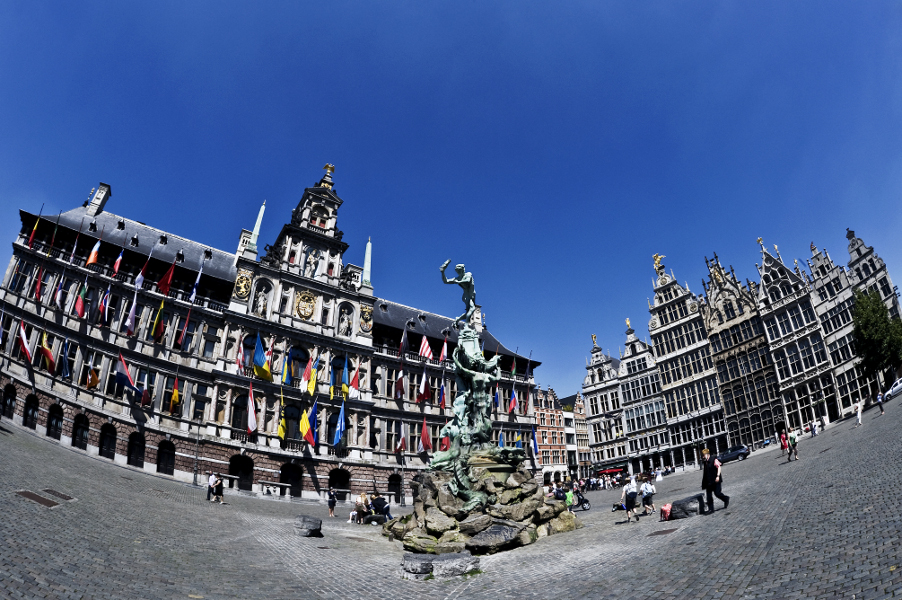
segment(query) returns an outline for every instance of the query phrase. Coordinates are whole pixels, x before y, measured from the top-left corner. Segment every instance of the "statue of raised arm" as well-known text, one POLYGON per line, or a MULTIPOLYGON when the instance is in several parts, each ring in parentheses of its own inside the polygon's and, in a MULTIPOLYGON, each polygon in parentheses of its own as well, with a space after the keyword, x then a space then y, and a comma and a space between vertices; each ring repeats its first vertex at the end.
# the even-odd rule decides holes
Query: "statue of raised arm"
POLYGON ((472 274, 465 271, 465 264, 460 264, 456 265, 455 270, 458 276, 449 280, 445 274, 445 270, 451 261, 447 259, 440 268, 444 284, 459 284, 463 291, 462 299, 465 305, 466 309, 465 313, 455 319, 455 323, 462 320, 468 324, 476 310, 475 295, 475 283, 472 274))

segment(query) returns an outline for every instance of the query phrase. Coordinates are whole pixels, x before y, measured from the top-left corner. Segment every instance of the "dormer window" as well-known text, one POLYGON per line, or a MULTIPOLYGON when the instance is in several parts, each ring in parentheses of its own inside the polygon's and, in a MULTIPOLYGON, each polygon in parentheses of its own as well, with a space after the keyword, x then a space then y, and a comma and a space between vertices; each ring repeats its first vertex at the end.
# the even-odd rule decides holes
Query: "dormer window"
POLYGON ((89 224, 89 231, 94 232, 98 231, 97 230, 97 226, 96 219, 89 224))
POLYGON ((139 243, 139 240, 137 235, 133 235, 130 241, 130 245, 133 247, 138 247, 139 243))
POLYGON ((179 263, 183 263, 185 258, 184 255, 183 250, 179 250, 177 254, 176 255, 176 262, 179 263))
POLYGON ((207 248, 209 249, 205 249, 204 254, 205 261, 206 260, 212 259, 213 254, 211 249, 207 248))
POLYGON ((159 239, 159 244, 161 245, 165 245, 168 243, 168 239, 166 235, 161 235, 159 239))
POLYGON ((117 224, 117 230, 124 230, 125 228, 125 221, 122 219, 120 219, 117 224))
POLYGON ((321 207, 315 207, 311 210, 310 217, 310 224, 323 228, 325 229, 328 215, 325 209, 321 207))

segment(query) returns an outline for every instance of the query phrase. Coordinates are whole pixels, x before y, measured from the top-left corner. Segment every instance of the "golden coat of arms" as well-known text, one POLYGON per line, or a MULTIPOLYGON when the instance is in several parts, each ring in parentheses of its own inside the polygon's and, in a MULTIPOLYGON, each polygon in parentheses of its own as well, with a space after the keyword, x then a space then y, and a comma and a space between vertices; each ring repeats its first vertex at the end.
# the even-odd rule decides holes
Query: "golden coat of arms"
POLYGON ((251 288, 252 282, 252 272, 247 270, 240 270, 235 282, 234 294, 238 299, 248 299, 251 288))
POLYGON ((310 319, 314 312, 316 299, 313 293, 306 290, 296 293, 296 300, 295 311, 298 316, 304 319, 310 319))
POLYGON ((373 328, 373 308, 370 306, 361 306, 360 311, 360 322, 359 326, 361 331, 368 334, 373 328))

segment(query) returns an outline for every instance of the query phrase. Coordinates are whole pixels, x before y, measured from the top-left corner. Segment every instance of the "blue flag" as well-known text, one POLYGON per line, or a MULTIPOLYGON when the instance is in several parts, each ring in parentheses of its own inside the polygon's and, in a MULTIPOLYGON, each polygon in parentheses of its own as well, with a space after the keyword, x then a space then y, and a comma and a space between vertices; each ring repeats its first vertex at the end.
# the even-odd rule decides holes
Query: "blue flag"
POLYGON ((335 377, 335 369, 334 365, 330 365, 331 369, 330 377, 330 381, 329 394, 330 400, 333 398, 334 394, 335 382, 336 384, 335 377))
POLYGON ((291 356, 288 352, 283 358, 282 365, 282 374, 281 381, 283 385, 291 385, 292 381, 291 364, 291 356))
POLYGON ((346 353, 344 366, 341 383, 341 391, 345 399, 348 399, 349 389, 348 357, 346 353))
POLYGON ((494 405, 496 409, 499 407, 499 393, 497 385, 496 388, 494 396, 494 405))
POLYGON ((500 447, 504 447, 504 441, 503 432, 502 430, 499 434, 499 438, 498 445, 500 447))
MULTIPOLYGON (((68 338, 66 338, 63 347, 61 355, 61 377, 64 379, 71 379, 68 360, 69 348, 68 338)), ((0 338, 2 338, 2 332, 0 332, 0 338)))
POLYGON ((518 433, 515 438, 515 447, 518 448, 522 448, 522 434, 518 433))
POLYGON ((270 366, 267 360, 267 354, 263 347, 259 333, 257 333, 256 345, 253 360, 254 371, 257 376, 268 380, 272 380, 270 366))
POLYGON ((317 409, 318 407, 318 403, 316 399, 310 411, 310 425, 314 441, 314 445, 319 438, 317 433, 318 425, 318 413, 317 409))
POLYGON ((538 456, 538 447, 535 429, 533 425, 532 430, 532 445, 534 456, 538 456))
POLYGON ((345 404, 343 401, 340 411, 337 424, 335 434, 332 445, 334 446, 338 446, 343 436, 345 429, 345 404))

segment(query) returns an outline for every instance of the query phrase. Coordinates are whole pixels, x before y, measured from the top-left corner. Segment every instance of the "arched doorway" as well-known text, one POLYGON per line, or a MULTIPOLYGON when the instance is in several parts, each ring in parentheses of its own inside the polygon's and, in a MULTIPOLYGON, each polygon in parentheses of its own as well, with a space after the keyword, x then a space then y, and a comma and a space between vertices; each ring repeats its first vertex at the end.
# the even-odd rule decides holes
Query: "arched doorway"
POLYGON ((331 469, 329 476, 329 486, 335 490, 336 498, 339 500, 346 500, 350 489, 350 472, 341 468, 331 469))
POLYGON ((175 451, 175 446, 170 440, 163 440, 158 444, 157 459, 157 472, 169 475, 174 475, 175 451))
POLYGON ((37 397, 33 395, 29 395, 26 399, 24 408, 23 419, 23 425, 28 428, 35 429, 37 424, 39 405, 37 397))
POLYGON ((113 460, 115 456, 117 432, 115 427, 112 424, 108 423, 102 426, 100 432, 100 439, 99 452, 100 456, 113 460))
POLYGON ((77 414, 74 419, 73 430, 72 445, 85 451, 86 449, 88 441, 89 427, 89 422, 87 418, 84 414, 77 414))
POLYGON ((15 412, 16 400, 16 389, 14 385, 9 384, 4 388, 2 408, 2 416, 8 418, 12 418, 15 412))
POLYGON ((286 463, 282 465, 280 472, 280 483, 285 484, 289 484, 291 488, 280 488, 280 495, 285 495, 287 491, 290 496, 300 497, 303 487, 303 470, 299 465, 291 463, 286 463))
POLYGON ((394 474, 388 477, 388 494, 391 500, 393 498, 395 503, 400 503, 402 491, 402 476, 399 474, 394 474))
POLYGON ((127 464, 140 468, 143 468, 144 464, 145 448, 145 438, 143 433, 136 431, 129 435, 127 454, 127 464))
POLYGON ((550 486, 552 482, 551 477, 551 472, 547 471, 543 473, 543 484, 547 486, 550 486))
MULTIPOLYGON (((253 475, 254 461, 248 456, 239 454, 231 457, 229 465, 229 475, 237 477, 237 486, 239 490, 252 490, 253 480, 253 475)), ((232 487, 231 480, 229 486, 232 487)))
POLYGON ((58 404, 53 404, 48 411, 47 436, 57 440, 61 438, 64 415, 62 407, 58 404))

